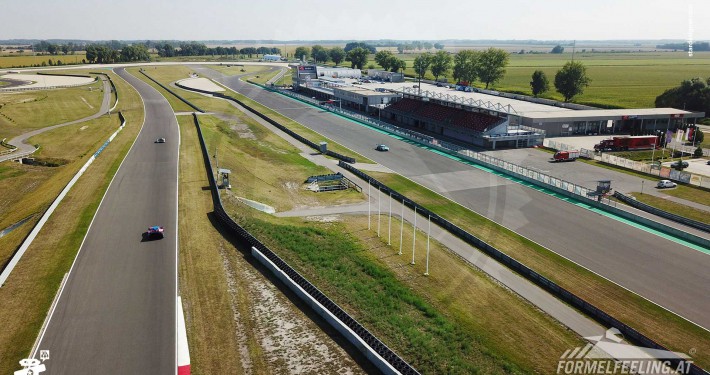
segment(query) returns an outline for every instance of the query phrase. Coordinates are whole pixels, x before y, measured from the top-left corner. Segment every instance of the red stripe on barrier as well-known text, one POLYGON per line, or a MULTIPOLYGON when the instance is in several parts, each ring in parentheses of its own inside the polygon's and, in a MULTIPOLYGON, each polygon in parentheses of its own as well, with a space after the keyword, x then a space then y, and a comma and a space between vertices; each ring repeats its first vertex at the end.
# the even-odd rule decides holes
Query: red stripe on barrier
POLYGON ((188 364, 189 365, 179 366, 178 369, 178 375, 190 375, 190 365, 188 364))

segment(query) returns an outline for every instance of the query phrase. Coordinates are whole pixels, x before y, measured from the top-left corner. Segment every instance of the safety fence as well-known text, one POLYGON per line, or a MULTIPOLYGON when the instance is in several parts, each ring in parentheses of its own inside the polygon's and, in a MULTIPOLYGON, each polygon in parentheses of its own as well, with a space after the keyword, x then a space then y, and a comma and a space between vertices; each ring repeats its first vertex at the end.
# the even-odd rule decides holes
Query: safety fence
POLYGON ((15 267, 53 213, 58 206, 70 190, 98 156, 105 148, 125 126, 125 119, 121 112, 119 112, 119 118, 121 122, 119 127, 99 149, 99 150, 92 155, 82 167, 67 184, 51 204, 45 211, 42 216, 25 238, 20 246, 14 252, 6 263, 2 267, 0 273, 0 288, 3 285, 15 267))
MULTIPOLYGON (((608 164, 631 170, 640 172, 664 179, 668 179, 691 185, 697 186, 705 188, 710 188, 710 176, 706 176, 678 170, 665 166, 626 159, 609 153, 603 153, 599 154, 591 150, 581 148, 580 155, 586 158, 596 160, 608 164)), ((543 145, 546 147, 558 150, 567 150, 576 149, 575 147, 556 141, 545 139, 543 145)))
POLYGON ((623 202, 633 207, 676 222, 710 233, 710 225, 678 215, 674 214, 638 201, 632 197, 628 196, 616 191, 613 196, 623 202))
MULTIPOLYGON (((384 372, 390 367, 397 371, 387 373, 418 374, 418 372, 342 309, 265 245, 230 217, 223 207, 219 190, 214 174, 214 170, 197 115, 193 114, 194 121, 197 131, 203 158, 212 194, 215 215, 233 234, 245 241, 252 247, 256 249, 290 279, 334 316, 344 325, 358 337, 358 342, 352 343, 371 360, 374 358, 382 358, 386 363, 373 363, 384 372), (364 351, 371 350, 377 353, 377 357, 372 357, 364 351), (359 344, 360 340, 366 344, 367 348, 359 344)), ((342 161, 339 163, 348 165, 342 161)), ((350 339, 346 334, 346 338, 350 339)))
POLYGON ((149 76, 143 69, 138 70, 145 76, 152 81, 157 84, 162 88, 189 106, 199 112, 204 113, 205 113, 205 111, 201 109, 186 99, 182 97, 169 88, 158 81, 149 76))
MULTIPOLYGON (((256 110, 242 101, 233 97, 219 93, 188 87, 176 82, 176 86, 186 90, 198 92, 215 96, 216 97, 232 101, 251 112, 265 121, 276 127, 290 136, 318 151, 320 151, 320 145, 304 137, 285 126, 256 110)), ((330 150, 326 150, 325 154, 339 160, 351 163, 355 163, 356 159, 330 150)))
MULTIPOLYGON (((432 222, 453 234, 467 243, 479 249, 486 254, 558 298, 576 308, 605 326, 617 328, 626 338, 646 347, 662 350, 669 350, 622 322, 611 316, 607 313, 531 269, 522 263, 511 257, 482 240, 405 196, 351 165, 339 162, 339 166, 353 173, 387 195, 391 194, 392 198, 402 202, 406 206, 424 217, 430 217, 432 222)), ((690 374, 697 375, 708 374, 703 370, 694 364, 690 364, 690 374)), ((674 366, 684 361, 681 357, 670 359, 674 366)))

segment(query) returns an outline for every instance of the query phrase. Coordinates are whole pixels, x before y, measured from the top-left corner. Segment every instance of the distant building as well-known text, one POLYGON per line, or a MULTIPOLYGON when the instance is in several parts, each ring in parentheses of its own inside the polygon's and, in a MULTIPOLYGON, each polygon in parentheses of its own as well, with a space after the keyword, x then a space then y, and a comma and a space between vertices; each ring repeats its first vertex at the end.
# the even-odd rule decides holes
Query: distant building
POLYGON ((392 72, 384 70, 368 69, 368 76, 371 78, 387 82, 404 82, 404 73, 392 72))
POLYGON ((262 60, 265 61, 281 61, 282 59, 281 55, 272 55, 266 54, 265 56, 264 54, 262 60))
POLYGON ((338 67, 321 67, 317 67, 317 72, 319 77, 342 78, 359 78, 363 75, 359 69, 355 69, 338 67))

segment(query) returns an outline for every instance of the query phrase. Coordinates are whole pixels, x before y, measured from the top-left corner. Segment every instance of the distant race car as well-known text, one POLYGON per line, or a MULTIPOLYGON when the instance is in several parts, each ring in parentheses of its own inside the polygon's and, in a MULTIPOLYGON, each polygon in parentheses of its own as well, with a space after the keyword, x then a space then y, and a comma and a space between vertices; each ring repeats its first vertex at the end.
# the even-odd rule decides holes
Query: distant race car
POLYGON ((389 147, 383 144, 378 144, 375 149, 378 151, 389 151, 389 147))
POLYGON ((164 236, 164 228, 161 226, 153 226, 148 228, 147 235, 149 239, 162 239, 164 236))
POLYGON ((156 139, 155 143, 165 143, 166 141, 166 139, 164 138, 159 138, 157 139, 156 139))

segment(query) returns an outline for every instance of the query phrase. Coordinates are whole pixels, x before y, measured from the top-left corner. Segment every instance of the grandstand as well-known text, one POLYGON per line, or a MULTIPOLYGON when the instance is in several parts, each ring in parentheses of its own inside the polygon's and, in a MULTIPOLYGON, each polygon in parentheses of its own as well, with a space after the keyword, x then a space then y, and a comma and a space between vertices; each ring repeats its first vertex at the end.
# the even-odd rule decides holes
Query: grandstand
POLYGON ((511 126, 507 115, 449 102, 442 102, 422 99, 415 96, 406 96, 383 109, 383 118, 393 123, 434 135, 439 135, 483 147, 495 149, 497 147, 527 147, 541 143, 544 136, 541 132, 519 126, 511 126))

